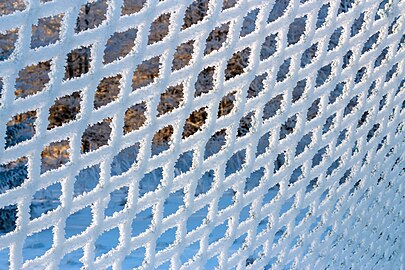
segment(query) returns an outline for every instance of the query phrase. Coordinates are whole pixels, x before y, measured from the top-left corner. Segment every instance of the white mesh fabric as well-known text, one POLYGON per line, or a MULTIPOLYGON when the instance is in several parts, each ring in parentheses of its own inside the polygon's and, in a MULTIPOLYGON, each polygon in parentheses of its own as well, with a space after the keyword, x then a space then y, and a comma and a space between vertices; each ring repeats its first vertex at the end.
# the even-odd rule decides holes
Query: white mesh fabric
POLYGON ((233 6, 224 9, 222 0, 210 0, 205 18, 189 26, 184 26, 184 15, 192 0, 148 0, 139 12, 127 15, 121 11, 127 1, 113 0, 106 2, 105 20, 88 29, 76 31, 77 17, 86 0, 29 1, 14 12, 0 16, 0 34, 16 36, 13 52, 8 55, 4 46, 0 67, 0 164, 7 164, 23 157, 27 159, 27 179, 21 185, 0 194, 0 209, 14 205, 17 209, 16 229, 0 236, 0 249, 10 249, 10 269, 56 269, 64 256, 78 249, 84 250, 81 260, 85 269, 121 268, 122 261, 133 251, 143 247, 145 252, 141 268, 198 269, 215 265, 222 269, 278 269, 283 268, 314 269, 396 269, 404 267, 405 200, 404 179, 404 85, 405 71, 404 22, 405 2, 397 0, 379 1, 308 1, 240 0, 233 6), (16 81, 23 68, 50 60, 49 80, 45 90, 22 98, 16 98, 16 81), (80 112, 76 118, 58 127, 48 128, 49 111, 57 99, 80 91, 80 112), (14 116, 35 110, 35 135, 7 148, 7 124, 14 116), (36 192, 54 184, 61 185, 60 206, 36 219, 30 219, 30 204, 36 192), (114 33, 122 33, 136 28, 135 45, 128 54, 114 61, 104 57, 107 42, 114 33), (24 261, 23 248, 26 237, 52 227, 52 246, 43 256, 24 261), (107 145, 82 154, 82 137, 86 129, 106 119, 111 129, 107 145), (118 98, 106 106, 94 110, 94 95, 101 80, 121 74, 118 98), (60 32, 54 40, 33 45, 32 32, 39 19, 60 15, 60 32), (91 57, 89 70, 66 79, 67 54, 78 48, 89 48, 91 57), (159 56, 159 76, 146 85, 133 90, 133 75, 138 65, 159 56), (82 169, 99 165, 99 181, 95 189, 74 197, 75 178, 82 169), (66 222, 71 215, 87 207, 91 208, 92 222, 84 232, 68 239, 65 234, 66 222), (67 142, 68 161, 44 171, 43 151, 46 147, 61 141, 67 142), (161 116, 157 112, 161 96, 168 87, 183 85, 184 101, 175 109, 161 116), (111 168, 115 157, 123 150, 137 144, 140 148, 135 162, 125 173, 111 174, 111 168), (138 129, 124 134, 124 115, 134 104, 146 104, 146 122, 138 129), (171 14, 168 34, 161 41, 151 42, 148 38, 152 22, 162 14, 171 14), (206 53, 206 40, 212 30, 226 23, 230 25, 226 40, 218 50, 206 53), (96 241, 103 233, 118 228, 118 246, 96 258, 96 241), (110 193, 123 187, 129 189, 124 208, 110 217, 104 213, 110 201, 110 193), (195 96, 195 84, 201 71, 209 67, 215 67, 212 91, 195 96), (192 58, 186 66, 173 70, 172 65, 177 46, 193 40, 192 58), (206 119, 198 131, 185 137, 182 130, 191 113, 205 107, 206 119), (132 222, 141 212, 152 207, 152 224, 143 234, 131 234, 132 222), (170 125, 173 129, 168 150, 156 150, 151 142, 158 131, 170 125), (174 213, 164 218, 166 200, 175 193, 183 197, 184 204, 174 213), (144 194, 140 183, 144 177, 156 176, 156 170, 162 171, 162 178, 154 190, 144 194), (175 173, 176 161, 186 152, 192 153, 192 165, 187 172, 175 173), (222 98, 234 93, 234 106, 230 113, 218 117, 218 107, 222 98), (195 196, 201 178, 212 169, 214 181, 207 192, 195 196), (204 220, 198 228, 189 231, 187 225, 191 217, 206 206, 208 210, 204 220), (229 59, 241 51, 243 71, 228 75, 229 59), (217 152, 209 148, 212 135, 224 129, 225 143, 217 152), (162 250, 156 243, 165 232, 173 232, 175 240, 162 250), (182 258, 189 247, 198 242, 195 254, 186 261, 182 258), (255 92, 252 83, 258 75, 263 77, 261 90, 255 92), (243 117, 248 123, 244 129, 239 127, 243 117), (231 201, 223 210, 222 199, 231 201), (245 17, 254 22, 245 25, 245 17), (249 214, 242 219, 245 208, 249 214))

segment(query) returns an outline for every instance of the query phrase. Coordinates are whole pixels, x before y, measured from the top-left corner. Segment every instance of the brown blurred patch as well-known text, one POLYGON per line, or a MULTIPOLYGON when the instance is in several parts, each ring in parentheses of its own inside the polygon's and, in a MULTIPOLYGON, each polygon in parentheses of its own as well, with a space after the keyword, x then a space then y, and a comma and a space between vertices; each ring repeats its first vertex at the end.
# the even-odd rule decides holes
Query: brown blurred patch
POLYGON ((69 151, 70 149, 69 140, 63 140, 58 142, 54 142, 49 145, 45 147, 41 154, 42 161, 41 166, 41 173, 43 173, 47 171, 56 169, 69 162, 69 151))

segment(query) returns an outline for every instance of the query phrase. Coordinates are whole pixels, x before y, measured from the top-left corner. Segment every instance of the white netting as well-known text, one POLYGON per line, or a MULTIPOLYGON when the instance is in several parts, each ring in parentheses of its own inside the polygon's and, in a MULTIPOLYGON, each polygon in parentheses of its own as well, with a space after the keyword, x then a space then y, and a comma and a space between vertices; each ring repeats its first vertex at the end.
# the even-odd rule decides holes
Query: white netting
POLYGON ((0 162, 1 253, 9 255, 10 269, 57 269, 73 252, 82 252, 72 267, 81 264, 86 269, 121 268, 124 262, 146 269, 160 268, 185 269, 205 268, 238 269, 303 268, 314 269, 396 269, 404 267, 405 233, 404 147, 405 2, 398 0, 321 0, 247 0, 229 1, 156 0, 140 1, 118 0, 89 2, 85 0, 7 1, 0 3, 0 162), (51 242, 44 254, 27 255, 27 244, 34 236, 51 242), (117 241, 109 251, 97 252, 103 242, 117 241), (81 225, 78 212, 92 218, 89 224, 81 225), (33 202, 45 209, 42 214, 33 212, 33 202), (163 101, 177 95, 178 99, 166 106, 163 101), (121 208, 107 209, 119 198, 121 208), (11 183, 19 174, 25 175, 20 183, 11 183), (62 118, 55 122, 54 118, 65 109, 62 118), (109 91, 110 97, 103 96, 102 91, 109 91))

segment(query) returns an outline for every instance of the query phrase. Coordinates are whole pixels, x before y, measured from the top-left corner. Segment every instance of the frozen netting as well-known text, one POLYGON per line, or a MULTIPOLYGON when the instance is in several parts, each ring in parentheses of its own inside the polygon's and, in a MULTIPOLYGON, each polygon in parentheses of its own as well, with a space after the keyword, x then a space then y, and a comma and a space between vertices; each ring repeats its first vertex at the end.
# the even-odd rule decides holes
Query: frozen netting
POLYGON ((405 104, 405 2, 399 0, 110 0, 8 0, 0 2, 0 268, 21 269, 67 268, 100 269, 108 268, 173 269, 314 269, 399 269, 405 265, 405 155, 404 132, 405 104))

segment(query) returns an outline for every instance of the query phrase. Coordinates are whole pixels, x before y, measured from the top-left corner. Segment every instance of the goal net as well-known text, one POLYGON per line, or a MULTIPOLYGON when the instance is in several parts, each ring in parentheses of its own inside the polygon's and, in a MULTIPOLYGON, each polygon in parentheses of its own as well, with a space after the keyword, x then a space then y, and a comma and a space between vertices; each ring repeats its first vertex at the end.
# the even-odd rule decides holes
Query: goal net
POLYGON ((400 0, 219 0, 8 0, 0 2, 0 269, 8 269, 274 269, 402 269, 405 264, 405 143, 404 119, 405 115, 405 2, 400 0))

